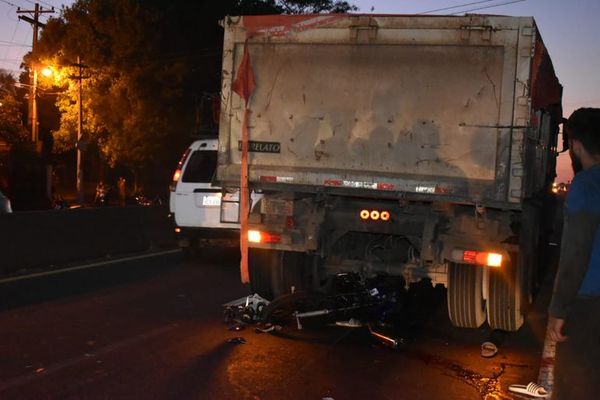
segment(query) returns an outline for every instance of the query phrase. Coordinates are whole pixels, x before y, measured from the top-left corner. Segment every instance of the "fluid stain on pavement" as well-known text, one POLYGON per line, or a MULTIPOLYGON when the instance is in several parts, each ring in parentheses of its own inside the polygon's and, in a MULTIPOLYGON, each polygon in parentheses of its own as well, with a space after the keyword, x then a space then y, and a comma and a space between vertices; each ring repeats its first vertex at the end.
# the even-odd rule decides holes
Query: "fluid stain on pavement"
POLYGON ((399 349, 399 352, 407 358, 419 360, 427 364, 436 366, 453 372, 454 376, 468 385, 476 389, 483 400, 506 399, 513 399, 513 397, 506 394, 502 391, 500 380, 501 377, 509 366, 523 368, 527 365, 502 363, 500 365, 500 370, 496 373, 489 377, 484 376, 481 374, 466 368, 452 361, 439 356, 433 355, 416 350, 406 349, 399 349))

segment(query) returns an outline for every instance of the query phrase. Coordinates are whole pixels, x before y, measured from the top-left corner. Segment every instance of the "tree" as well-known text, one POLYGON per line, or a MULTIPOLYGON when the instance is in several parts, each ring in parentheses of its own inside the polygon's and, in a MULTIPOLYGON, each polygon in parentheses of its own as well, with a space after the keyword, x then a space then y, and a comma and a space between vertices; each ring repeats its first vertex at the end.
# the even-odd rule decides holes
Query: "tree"
POLYGON ((287 1, 278 1, 277 5, 282 11, 282 13, 291 14, 321 13, 325 12, 338 13, 343 13, 351 11, 357 11, 358 8, 346 1, 330 0, 289 0, 287 1))
POLYGON ((44 167, 43 158, 35 152, 35 148, 30 138, 30 134, 23 124, 23 107, 24 103, 23 90, 16 87, 15 79, 8 73, 0 70, 0 141, 7 142, 10 151, 0 153, 0 188, 10 196, 14 210, 48 208, 48 202, 45 197, 44 186, 44 167))
POLYGON ((21 101, 19 100, 17 90, 15 84, 15 80, 11 74, 3 70, 0 70, 0 139, 10 145, 27 139, 28 135, 23 125, 23 117, 21 111, 21 101))
MULTIPOLYGON (((181 149, 185 147, 194 128, 197 102, 203 93, 215 93, 219 91, 222 41, 223 33, 217 22, 227 15, 341 11, 356 10, 345 1, 329 0, 300 1, 258 0, 189 1, 179 0, 78 0, 71 6, 63 9, 60 17, 49 20, 43 32, 35 58, 40 61, 47 60, 63 66, 60 70, 67 77, 76 73, 70 66, 79 55, 89 68, 85 71, 89 78, 83 81, 84 116, 84 132, 88 140, 96 142, 109 163, 126 165, 139 175, 151 168, 170 173, 181 149)), ((59 97, 57 103, 62 114, 60 129, 55 132, 56 148, 62 151, 73 148, 77 121, 76 82, 66 78, 61 84, 65 91, 59 97)))

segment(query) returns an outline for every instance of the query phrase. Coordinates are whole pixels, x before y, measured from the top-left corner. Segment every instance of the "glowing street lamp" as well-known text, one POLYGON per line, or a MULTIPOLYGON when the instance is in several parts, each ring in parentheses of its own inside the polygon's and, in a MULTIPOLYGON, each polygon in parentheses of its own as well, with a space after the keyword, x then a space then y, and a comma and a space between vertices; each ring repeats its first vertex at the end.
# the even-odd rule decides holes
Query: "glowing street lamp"
POLYGON ((52 77, 54 73, 53 74, 53 70, 49 67, 44 67, 41 71, 42 75, 48 78, 52 77))

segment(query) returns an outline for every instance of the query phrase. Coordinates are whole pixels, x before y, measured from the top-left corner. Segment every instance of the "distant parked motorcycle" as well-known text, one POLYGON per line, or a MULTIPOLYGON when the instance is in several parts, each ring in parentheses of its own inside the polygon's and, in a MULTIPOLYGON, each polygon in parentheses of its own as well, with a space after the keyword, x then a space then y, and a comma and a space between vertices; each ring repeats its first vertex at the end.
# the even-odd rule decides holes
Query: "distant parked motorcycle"
POLYGON ((140 193, 137 193, 134 197, 137 205, 146 206, 158 205, 162 205, 162 199, 158 195, 151 199, 140 193))
POLYGON ((65 201, 63 197, 59 195, 55 195, 53 198, 53 204, 52 202, 53 209, 58 210, 62 210, 67 209, 69 208, 69 204, 65 201))
POLYGON ((106 186, 101 180, 96 187, 96 191, 95 198, 94 202, 97 207, 104 206, 108 206, 109 204, 109 198, 110 188, 107 184, 106 186))

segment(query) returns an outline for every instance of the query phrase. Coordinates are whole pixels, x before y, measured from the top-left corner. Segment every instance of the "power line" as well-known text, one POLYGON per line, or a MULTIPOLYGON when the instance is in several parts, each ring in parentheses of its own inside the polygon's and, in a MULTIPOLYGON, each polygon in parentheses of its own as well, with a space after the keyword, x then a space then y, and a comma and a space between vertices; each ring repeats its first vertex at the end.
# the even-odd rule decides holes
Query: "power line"
POLYGON ((56 7, 55 6, 45 1, 41 0, 39 0, 39 2, 48 6, 52 8, 56 7))
POLYGON ((490 5, 488 6, 470 9, 461 11, 461 13, 465 13, 491 8, 498 7, 511 4, 518 3, 526 1, 527 0, 512 0, 514 1, 510 1, 494 5, 490 5))
MULTIPOLYGON (((18 30, 20 24, 19 23, 20 20, 17 19, 13 33, 11 37, 10 42, 14 42, 17 30, 18 30)), ((10 48, 7 45, 4 53, 2 57, 7 58, 8 57, 10 48)))
POLYGON ((0 0, 0 1, 13 7, 18 8, 18 6, 13 3, 6 0, 0 0))
POLYGON ((465 7, 467 6, 479 4, 492 2, 493 1, 498 1, 496 0, 481 0, 479 1, 471 2, 453 6, 442 8, 430 10, 424 12, 418 13, 421 14, 427 14, 442 11, 465 7))
POLYGON ((33 29, 33 39, 32 48, 35 53, 38 37, 39 27, 45 27, 45 24, 40 22, 39 19, 41 15, 49 13, 54 13, 54 7, 50 10, 44 9, 36 2, 34 10, 23 10, 19 8, 17 10, 17 14, 30 14, 34 17, 32 18, 23 15, 19 15, 19 20, 23 20, 31 24, 33 29))
POLYGON ((0 40, 0 45, 12 47, 32 47, 31 45, 19 43, 11 41, 8 41, 0 40))
POLYGON ((17 70, 9 68, 6 68, 0 67, 0 71, 1 70, 11 73, 11 75, 13 74, 17 75, 17 76, 21 74, 22 71, 21 70, 17 70))
MULTIPOLYGON (((39 3, 40 3, 44 4, 50 7, 54 8, 54 5, 50 4, 47 2, 40 0, 36 1, 39 3)), ((31 0, 24 0, 27 2, 31 4, 36 5, 34 4, 37 3, 31 0)))

